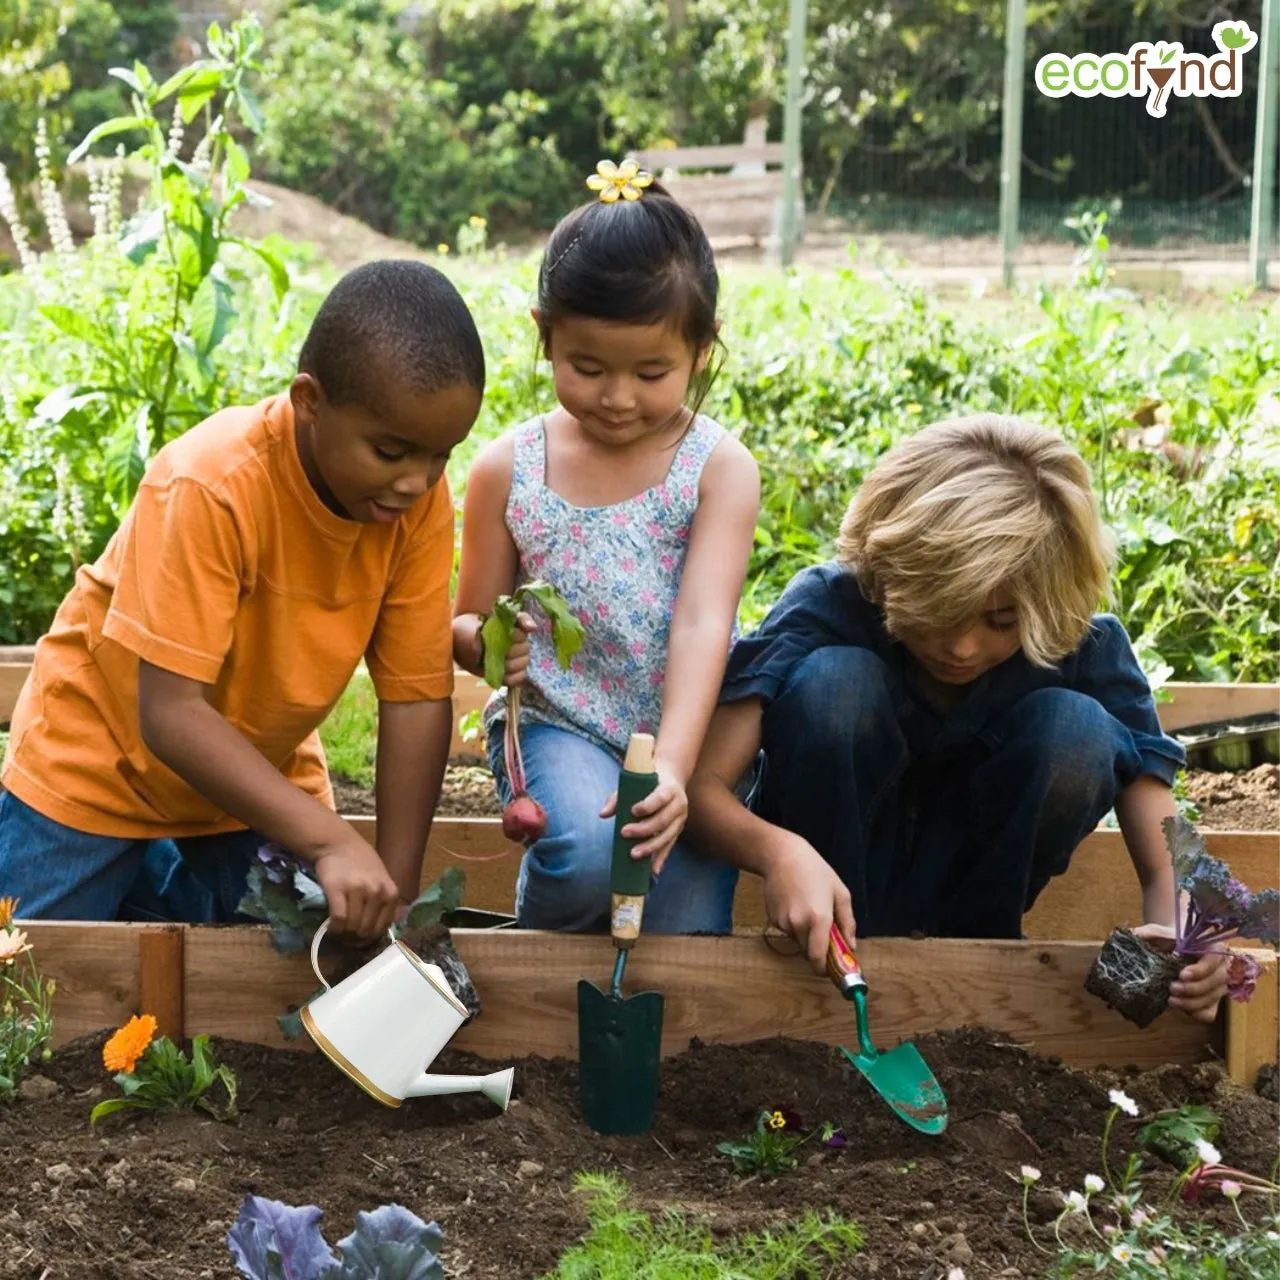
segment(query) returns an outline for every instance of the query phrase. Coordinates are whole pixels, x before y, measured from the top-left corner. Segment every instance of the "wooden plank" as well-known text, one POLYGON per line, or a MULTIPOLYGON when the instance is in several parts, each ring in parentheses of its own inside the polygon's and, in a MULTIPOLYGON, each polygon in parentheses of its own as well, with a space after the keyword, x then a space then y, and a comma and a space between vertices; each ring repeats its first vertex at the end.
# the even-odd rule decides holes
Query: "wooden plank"
POLYGON ((659 175, 666 169, 713 168, 731 168, 740 164, 782 164, 785 158, 784 147, 780 142, 750 145, 736 144, 643 149, 628 154, 643 167, 659 175))
POLYGON ((784 185, 782 175, 778 173, 734 176, 722 175, 698 175, 673 177, 667 184, 672 196, 684 203, 704 201, 707 205, 718 202, 730 207, 739 204, 772 206, 772 201, 781 196, 784 185))
MULTIPOLYGON (((936 1030, 980 1024, 1075 1066, 1193 1062, 1211 1056, 1212 1027, 1167 1015, 1142 1032, 1082 990, 1084 978, 1096 952, 1094 944, 871 939, 859 948, 870 983, 871 1016, 878 1045, 886 1046, 936 1030)), ((660 990, 665 996, 663 1054, 683 1052, 691 1038, 737 1044, 780 1036, 838 1045, 856 1039, 850 1006, 798 956, 780 956, 758 937, 646 938, 633 953, 627 972, 626 991, 660 990)), ((485 1004, 482 1014, 454 1038, 452 1045, 497 1061, 529 1055, 576 1058, 576 988, 581 977, 606 985, 614 952, 607 937, 532 932, 457 930, 453 938, 485 1004)), ((263 928, 212 929, 195 927, 188 930, 188 1030, 264 1044, 282 1044, 275 1019, 287 1006, 309 997, 316 985, 305 957, 277 957, 263 928)))
POLYGON ((1262 1065, 1280 1061, 1280 984, 1277 979, 1277 966, 1275 953, 1251 948, 1248 952, 1264 966, 1252 998, 1247 1004, 1225 1001, 1225 1053, 1227 1070, 1234 1082, 1252 1089, 1262 1065))
MULTIPOLYGON (((1120 832, 1102 828, 1090 834, 1074 853, 1067 872, 1051 881, 1025 920, 1024 928, 1028 938, 1103 939, 1115 925, 1141 922, 1141 892, 1120 832)), ((1227 863, 1235 876, 1252 889, 1280 888, 1280 834, 1225 831, 1202 833, 1209 851, 1227 863)))
POLYGON ((1241 684, 1182 682, 1170 682, 1162 688, 1171 695, 1169 701, 1156 703, 1162 727, 1168 732, 1193 725, 1261 714, 1280 714, 1280 684, 1241 684))
POLYGON ((120 1026, 140 1010, 139 940, 148 926, 120 923, 92 924, 57 921, 24 921, 21 925, 33 945, 35 959, 43 977, 55 980, 53 1045, 57 1047, 80 1036, 120 1026))
MULTIPOLYGON (((1141 917, 1141 894, 1120 831, 1099 828, 1082 842, 1065 874, 1052 880, 1025 921, 1028 938, 1101 941, 1116 924, 1137 922, 1141 917)), ((466 905, 483 910, 511 911, 522 849, 504 838, 498 818, 438 818, 433 825, 423 870, 424 884, 436 879, 446 866, 457 865, 467 876, 466 905)), ((1280 834, 1226 831, 1203 833, 1209 851, 1226 862, 1236 876, 1253 889, 1280 888, 1280 834)), ((766 924, 761 878, 744 873, 740 877, 733 910, 735 928, 760 929, 766 924)), ((376 819, 354 816, 348 820, 370 844, 376 841, 376 819)))
POLYGON ((158 1033, 180 1045, 185 1036, 184 1001, 184 927, 176 925, 146 926, 139 935, 139 1011, 156 1017, 158 1033))
POLYGON ((30 669, 30 662, 0 662, 0 725, 9 721, 30 669))

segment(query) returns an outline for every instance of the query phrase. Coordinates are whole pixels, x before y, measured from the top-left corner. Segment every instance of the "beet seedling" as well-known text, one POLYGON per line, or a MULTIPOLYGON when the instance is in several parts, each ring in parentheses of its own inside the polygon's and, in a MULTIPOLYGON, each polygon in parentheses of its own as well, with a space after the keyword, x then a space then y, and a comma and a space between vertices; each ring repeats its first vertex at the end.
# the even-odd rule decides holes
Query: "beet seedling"
MULTIPOLYGON (((540 581, 532 581, 522 585, 511 595, 500 595, 482 625, 481 636, 484 658, 484 678, 491 687, 498 689, 504 685, 506 660, 515 638, 519 614, 527 601, 535 602, 550 621, 555 652, 561 667, 567 670, 585 638, 585 629, 553 586, 540 581)), ((528 793, 519 737, 521 686, 508 687, 504 744, 505 766, 513 795, 502 816, 502 827, 505 838, 529 845, 541 838, 546 829, 546 815, 541 805, 528 793)))

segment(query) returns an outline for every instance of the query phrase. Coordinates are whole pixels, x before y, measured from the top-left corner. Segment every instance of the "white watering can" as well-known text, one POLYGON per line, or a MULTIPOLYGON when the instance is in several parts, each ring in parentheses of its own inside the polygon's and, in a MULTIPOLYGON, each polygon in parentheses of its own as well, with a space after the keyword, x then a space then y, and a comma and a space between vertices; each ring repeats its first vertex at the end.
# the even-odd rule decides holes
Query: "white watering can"
POLYGON ((479 1091, 505 1111, 511 1096, 513 1067, 486 1075, 429 1074, 424 1071, 465 1021, 469 1012, 449 986, 440 967, 423 961, 389 929, 393 944, 334 987, 320 974, 318 949, 330 923, 327 918, 316 932, 311 949, 311 963, 326 991, 302 1009, 300 1019, 311 1038, 335 1065, 376 1100, 395 1108, 406 1098, 479 1091))

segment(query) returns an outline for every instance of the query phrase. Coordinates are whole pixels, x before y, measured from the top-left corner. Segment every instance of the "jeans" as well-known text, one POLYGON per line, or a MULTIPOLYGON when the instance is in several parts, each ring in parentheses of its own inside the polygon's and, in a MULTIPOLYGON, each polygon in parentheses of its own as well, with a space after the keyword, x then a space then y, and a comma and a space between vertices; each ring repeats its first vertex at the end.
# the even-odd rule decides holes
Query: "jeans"
MULTIPOLYGON (((584 932, 608 930, 610 910, 610 876, 615 818, 601 819, 598 813, 617 785, 621 764, 610 752, 579 735, 550 725, 535 722, 522 725, 520 735, 528 791, 547 811, 547 833, 526 850, 519 873, 515 908, 520 928, 584 932)), ((656 934, 730 933, 737 869, 701 855, 678 839, 647 896, 642 929, 656 934)), ((509 803, 513 793, 505 770, 502 722, 496 722, 488 737, 488 753, 502 803, 509 803)))
POLYGON ((236 911, 245 890, 248 871, 262 842, 256 832, 244 831, 175 840, 154 840, 107 837, 82 832, 49 819, 8 792, 0 790, 0 894, 19 898, 19 914, 28 919, 170 921, 221 923, 246 919, 236 911))
POLYGON ((1020 938, 1022 918, 1051 878, 1065 871, 1075 848, 1113 805, 1118 793, 1140 773, 1140 759, 1129 730, 1089 696, 1061 687, 1036 689, 999 712, 984 716, 981 698, 970 697, 945 714, 914 697, 883 659, 865 648, 841 646, 818 649, 798 664, 778 697, 766 707, 762 724, 763 759, 752 806, 764 819, 802 836, 827 859, 851 891, 859 936, 911 934, 998 938, 1020 938))

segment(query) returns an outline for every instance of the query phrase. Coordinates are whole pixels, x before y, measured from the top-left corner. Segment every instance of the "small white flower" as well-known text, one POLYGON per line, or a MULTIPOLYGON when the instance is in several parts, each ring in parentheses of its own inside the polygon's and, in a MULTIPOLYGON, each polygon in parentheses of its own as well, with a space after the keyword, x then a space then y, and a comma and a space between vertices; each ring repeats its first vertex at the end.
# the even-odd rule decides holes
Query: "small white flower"
POLYGON ((1112 1248, 1111 1252, 1112 1256, 1117 1262, 1124 1263, 1130 1262, 1134 1256, 1132 1248, 1127 1243, 1119 1243, 1112 1248))
POLYGON ((966 1280, 964 1271, 959 1267, 952 1267, 947 1274, 947 1280, 966 1280))
POLYGON ((1131 1223, 1136 1226, 1140 1226, 1146 1223, 1149 1219, 1149 1214, 1144 1209, 1138 1208, 1131 1214, 1131 1223))
POLYGON ((1137 1105, 1131 1097, 1121 1090, 1112 1088, 1109 1093, 1109 1099, 1112 1105, 1122 1110, 1131 1117, 1137 1117, 1139 1113, 1137 1105))
POLYGON ((1209 1165, 1221 1164, 1221 1154, 1213 1144, 1203 1139, 1196 1139, 1196 1150, 1200 1160, 1209 1165))
POLYGON ((1040 1179, 1041 1173, 1039 1169, 1029 1165, 1023 1165, 1021 1168, 1021 1174, 1023 1182, 1028 1185, 1035 1183, 1040 1179))
POLYGON ((1241 1195, 1242 1189, 1241 1184, 1233 1180, 1224 1179, 1221 1184, 1221 1192, 1228 1200, 1235 1200, 1241 1195))
POLYGON ((1083 1182, 1087 1193, 1096 1194, 1102 1192, 1105 1186, 1103 1179, 1099 1176, 1095 1174, 1088 1174, 1083 1182))
POLYGON ((1063 1198, 1064 1204, 1067 1210, 1073 1213, 1085 1212, 1087 1202, 1084 1196, 1080 1192, 1072 1191, 1064 1194, 1063 1198))

